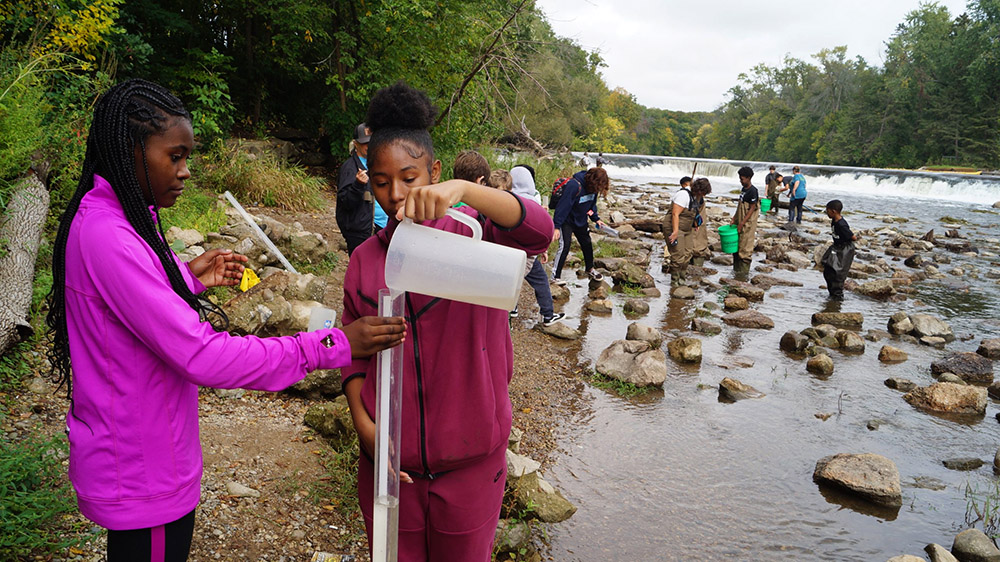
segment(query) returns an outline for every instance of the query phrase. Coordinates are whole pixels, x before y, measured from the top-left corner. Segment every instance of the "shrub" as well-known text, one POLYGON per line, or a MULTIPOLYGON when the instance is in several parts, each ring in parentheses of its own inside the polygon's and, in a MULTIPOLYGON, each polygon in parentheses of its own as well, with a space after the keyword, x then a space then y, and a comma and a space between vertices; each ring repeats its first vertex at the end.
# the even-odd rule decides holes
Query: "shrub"
POLYGON ((54 528, 62 516, 75 511, 74 495, 62 473, 61 456, 65 456, 68 447, 63 436, 59 435, 46 440, 30 437, 13 442, 0 442, 0 559, 8 560, 37 550, 52 551, 68 547, 78 541, 59 537, 54 528))
POLYGON ((239 145, 231 148, 223 147, 220 141, 201 159, 202 172, 199 178, 201 185, 220 193, 228 190, 243 204, 262 204, 294 211, 303 211, 323 208, 322 190, 327 187, 323 179, 310 176, 301 168, 290 165, 272 154, 265 152, 260 155, 249 154, 241 150, 239 145))
POLYGON ((225 202, 220 200, 217 194, 202 189, 188 188, 172 207, 161 209, 160 216, 163 223, 164 231, 174 226, 184 229, 195 229, 202 233, 217 232, 226 224, 225 202))

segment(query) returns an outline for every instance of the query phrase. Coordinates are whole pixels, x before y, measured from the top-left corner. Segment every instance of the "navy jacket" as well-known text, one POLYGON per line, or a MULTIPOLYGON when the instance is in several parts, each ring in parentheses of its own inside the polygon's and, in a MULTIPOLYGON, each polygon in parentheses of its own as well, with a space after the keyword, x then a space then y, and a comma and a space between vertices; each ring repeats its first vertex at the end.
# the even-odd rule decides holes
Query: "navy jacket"
POLYGON ((560 229, 566 222, 575 227, 586 227, 588 217, 596 223, 600 219, 597 208, 597 193, 588 193, 582 188, 586 169, 576 173, 562 188, 562 193, 554 213, 553 223, 556 229, 560 229))

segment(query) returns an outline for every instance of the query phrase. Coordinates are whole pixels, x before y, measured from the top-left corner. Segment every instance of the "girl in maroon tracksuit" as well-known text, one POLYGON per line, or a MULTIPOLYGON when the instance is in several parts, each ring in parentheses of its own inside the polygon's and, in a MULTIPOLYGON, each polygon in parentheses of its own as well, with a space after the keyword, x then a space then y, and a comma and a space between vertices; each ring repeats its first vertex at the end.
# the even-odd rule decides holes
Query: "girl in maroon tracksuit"
MULTIPOLYGON (((511 426, 511 406, 507 390, 513 371, 513 353, 506 311, 410 293, 406 294, 406 316, 409 326, 404 348, 401 467, 405 473, 400 491, 399 561, 489 561, 503 495, 506 472, 505 450, 511 426)), ((532 256, 548 249, 554 228, 545 208, 509 193, 459 179, 438 183, 442 163, 435 159, 428 129, 436 112, 425 94, 400 83, 375 93, 366 121, 372 131, 369 147, 369 178, 376 199, 391 218, 386 228, 360 245, 352 256, 344 281, 344 324, 377 312, 377 291, 386 287, 384 276, 386 252, 399 220, 406 216, 433 228, 465 234, 468 229, 444 214, 448 208, 462 201, 459 210, 481 220, 484 240, 522 249, 532 256)), ((359 498, 370 540, 372 520, 375 389, 375 360, 356 360, 342 371, 344 387, 361 444, 358 485, 359 498)))

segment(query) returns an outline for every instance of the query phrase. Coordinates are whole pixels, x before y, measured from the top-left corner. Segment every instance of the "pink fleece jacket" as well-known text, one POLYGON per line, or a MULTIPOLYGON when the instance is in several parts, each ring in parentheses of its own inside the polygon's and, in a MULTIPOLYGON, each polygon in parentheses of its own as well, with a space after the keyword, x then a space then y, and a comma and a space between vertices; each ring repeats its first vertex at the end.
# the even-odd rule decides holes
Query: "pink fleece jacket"
MULTIPOLYGON (((67 421, 70 449, 70 475, 82 514, 103 527, 115 530, 146 528, 171 522, 189 513, 199 503, 202 456, 198 430, 198 386, 279 391, 298 381, 313 369, 342 367, 349 363, 351 354, 348 341, 341 330, 324 330, 277 338, 238 337, 216 331, 173 291, 158 258, 130 225, 109 182, 95 175, 93 189, 85 195, 71 225, 66 248, 66 310, 73 375, 73 405, 67 421), (328 349, 320 341, 329 334, 336 345, 328 349)), ((178 262, 189 287, 197 293, 205 289, 186 265, 178 262)))
MULTIPOLYGON (((415 477, 432 475, 475 463, 507 442, 511 425, 511 406, 507 389, 513 372, 513 353, 506 311, 421 295, 408 293, 406 297, 407 336, 404 346, 401 467, 415 477)), ((384 276, 386 252, 398 222, 391 218, 387 227, 358 247, 352 256, 344 280, 344 325, 364 315, 377 315, 377 295, 386 285, 384 276)), ((468 206, 459 207, 460 211, 484 221, 483 239, 524 250, 531 256, 545 251, 553 237, 553 225, 548 213, 537 203, 519 198, 523 211, 521 223, 512 229, 500 228, 468 206)), ((342 373, 344 382, 356 376, 365 376, 361 397, 368 414, 374 419, 376 359, 355 359, 342 373)), ((468 227, 448 217, 422 224, 443 230, 468 235, 468 227)))

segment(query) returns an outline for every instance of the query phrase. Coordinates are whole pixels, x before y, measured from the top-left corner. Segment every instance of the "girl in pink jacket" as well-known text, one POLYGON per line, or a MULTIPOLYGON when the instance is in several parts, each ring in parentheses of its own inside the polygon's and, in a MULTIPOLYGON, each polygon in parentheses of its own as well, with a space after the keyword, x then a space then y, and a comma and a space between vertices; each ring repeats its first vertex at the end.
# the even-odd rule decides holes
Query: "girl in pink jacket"
POLYGON ((228 321, 221 308, 196 295, 207 287, 238 284, 246 258, 230 251, 212 250, 187 264, 180 262, 165 243, 157 209, 173 205, 190 175, 186 163, 194 144, 191 119, 179 100, 161 87, 140 79, 113 86, 98 102, 87 141, 87 151, 80 182, 61 220, 53 255, 53 283, 48 320, 54 342, 50 354, 54 377, 66 385, 71 404, 66 426, 70 445, 69 473, 82 514, 108 530, 107 560, 186 561, 193 533, 195 506, 199 503, 202 460, 198 431, 198 386, 280 391, 315 369, 344 367, 352 360, 400 343, 404 334, 403 319, 367 318, 345 330, 329 329, 277 338, 235 337, 224 331, 228 321))
MULTIPOLYGON (((505 451, 511 426, 511 406, 507 390, 513 371, 512 347, 506 311, 416 294, 406 293, 407 340, 404 345, 401 453, 402 484, 400 488, 398 561, 436 561, 488 562, 503 497, 506 469, 505 451)), ((386 287, 384 273, 387 247, 404 215, 429 227, 465 234, 467 228, 444 214, 447 209, 462 201, 460 211, 481 220, 485 240, 525 250, 531 256, 547 250, 553 235, 553 223, 541 205, 516 195, 459 179, 438 183, 442 163, 435 159, 429 129, 435 111, 425 94, 400 83, 375 93, 366 122, 373 131, 369 147, 369 176, 374 195, 391 218, 385 229, 356 248, 344 279, 344 326, 358 318, 375 313, 378 291, 386 287)), ((359 464, 358 493, 369 537, 372 529, 375 361, 361 358, 342 370, 344 386, 362 449, 359 464)))

